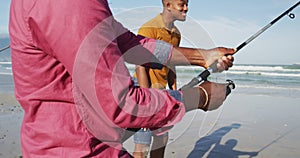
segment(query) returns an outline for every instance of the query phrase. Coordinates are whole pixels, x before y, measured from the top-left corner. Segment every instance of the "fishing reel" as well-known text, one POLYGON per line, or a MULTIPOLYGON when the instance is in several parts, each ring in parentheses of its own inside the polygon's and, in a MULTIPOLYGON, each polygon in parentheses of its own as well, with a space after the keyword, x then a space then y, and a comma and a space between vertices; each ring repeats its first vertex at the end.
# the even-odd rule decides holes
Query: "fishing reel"
POLYGON ((290 13, 288 14, 289 18, 294 19, 295 18, 295 14, 294 13, 290 13))
POLYGON ((235 89, 235 85, 233 81, 228 79, 226 81, 226 96, 228 96, 230 94, 232 89, 235 89))

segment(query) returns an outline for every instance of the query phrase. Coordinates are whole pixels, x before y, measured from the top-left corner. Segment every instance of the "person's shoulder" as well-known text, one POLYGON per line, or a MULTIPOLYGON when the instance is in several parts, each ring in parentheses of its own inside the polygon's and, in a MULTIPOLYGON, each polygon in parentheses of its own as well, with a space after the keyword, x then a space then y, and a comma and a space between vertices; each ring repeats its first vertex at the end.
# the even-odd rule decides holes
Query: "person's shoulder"
POLYGON ((160 17, 161 15, 160 14, 155 17, 144 23, 141 27, 142 28, 159 28, 163 26, 161 26, 162 24, 160 17))
POLYGON ((161 15, 157 15, 157 16, 151 19, 142 25, 139 29, 138 34, 148 37, 152 38, 156 38, 157 34, 157 33, 162 27, 161 23, 159 19, 159 16, 161 15))

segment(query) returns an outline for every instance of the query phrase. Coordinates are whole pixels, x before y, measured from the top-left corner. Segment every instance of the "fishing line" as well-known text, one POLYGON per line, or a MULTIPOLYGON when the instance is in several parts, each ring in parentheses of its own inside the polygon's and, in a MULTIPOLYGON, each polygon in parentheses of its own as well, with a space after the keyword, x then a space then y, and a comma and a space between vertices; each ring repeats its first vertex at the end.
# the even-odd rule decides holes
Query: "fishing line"
MULTIPOLYGON (((299 126, 295 127, 289 130, 272 141, 264 146, 256 152, 259 153, 269 147, 277 142, 281 139, 288 135, 289 134, 294 130, 297 128, 299 128, 297 127, 299 126)), ((251 156, 248 158, 252 158, 254 156, 251 156)))
MULTIPOLYGON (((253 35, 248 39, 244 42, 239 45, 236 49, 236 53, 252 41, 269 28, 277 22, 283 17, 288 14, 289 18, 293 19, 295 18, 295 14, 291 13, 290 12, 297 7, 300 3, 300 1, 297 2, 297 3, 288 9, 272 21, 253 35)), ((184 85, 181 89, 184 89, 193 87, 203 81, 206 81, 209 75, 215 71, 217 69, 216 62, 215 63, 211 65, 208 69, 205 70, 196 77, 191 80, 188 84, 184 85)), ((229 88, 233 89, 234 87, 233 88, 229 87, 229 88)), ((231 82, 233 83, 232 80, 231 82)))

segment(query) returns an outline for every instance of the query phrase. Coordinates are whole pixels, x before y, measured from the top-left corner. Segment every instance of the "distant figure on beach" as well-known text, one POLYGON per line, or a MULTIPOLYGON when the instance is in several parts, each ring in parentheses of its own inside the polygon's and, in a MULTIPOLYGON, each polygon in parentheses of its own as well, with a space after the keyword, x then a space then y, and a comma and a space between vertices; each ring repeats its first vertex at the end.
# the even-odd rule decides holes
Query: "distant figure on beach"
MULTIPOLYGON (((175 46, 179 46, 181 38, 180 30, 174 25, 175 20, 185 21, 186 19, 188 8, 188 0, 162 0, 163 11, 154 18, 145 23, 139 30, 137 34, 147 37, 164 41, 169 43, 175 46)), ((148 68, 144 66, 136 65, 136 72, 134 76, 137 80, 140 87, 145 88, 149 88, 166 89, 167 84, 170 90, 177 90, 176 77, 176 72, 174 64, 169 66, 170 67, 165 66, 161 69, 156 69, 148 68)), ((166 145, 168 141, 168 131, 161 135, 157 135, 154 133, 152 133, 149 129, 143 128, 141 130, 134 134, 134 138, 135 148, 133 154, 134 158, 142 158, 147 157, 149 148, 151 143, 151 138, 153 135, 153 142, 150 151, 150 157, 155 158, 163 158, 166 145)))
POLYGON ((99 158, 107 157, 118 158, 116 157, 127 158, 133 157, 123 147, 122 143, 123 137, 127 128, 149 128, 153 130, 158 128, 169 129, 181 120, 186 112, 196 109, 213 110, 221 106, 226 98, 225 91, 227 85, 206 81, 197 86, 180 91, 176 90, 162 90, 136 87, 124 62, 161 69, 163 65, 196 65, 207 68, 217 60, 217 71, 227 70, 232 66, 234 49, 220 47, 211 49, 189 48, 176 47, 162 41, 135 35, 114 19, 107 0, 94 0, 90 1, 80 0, 45 0, 41 1, 11 0, 9 27, 12 62, 12 68, 15 86, 15 96, 24 110, 24 116, 21 128, 21 134, 22 154, 24 158, 40 157, 55 158, 67 158, 88 157, 99 158))

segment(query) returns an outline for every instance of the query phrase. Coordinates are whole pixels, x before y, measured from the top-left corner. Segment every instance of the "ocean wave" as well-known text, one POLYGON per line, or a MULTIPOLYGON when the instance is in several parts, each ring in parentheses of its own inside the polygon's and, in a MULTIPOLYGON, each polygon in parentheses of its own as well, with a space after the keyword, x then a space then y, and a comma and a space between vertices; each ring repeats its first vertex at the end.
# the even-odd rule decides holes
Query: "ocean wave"
POLYGON ((284 73, 272 72, 268 72, 254 71, 250 72, 252 71, 228 71, 227 74, 231 74, 246 75, 251 75, 266 76, 272 76, 277 77, 275 76, 282 77, 300 77, 300 74, 296 73, 284 73))
POLYGON ((0 75, 13 75, 13 73, 11 72, 0 72, 0 75))
POLYGON ((270 71, 270 72, 274 71, 291 72, 300 72, 300 69, 290 68, 288 67, 290 66, 261 66, 257 65, 259 66, 253 65, 235 65, 228 71, 270 71))
POLYGON ((235 93, 240 93, 252 95, 256 95, 271 96, 286 97, 290 98, 294 98, 298 99, 300 94, 300 88, 291 88, 274 86, 272 87, 268 86, 264 86, 260 85, 261 86, 245 85, 235 85, 238 87, 232 92, 235 93))
POLYGON ((275 85, 277 86, 272 86, 268 84, 264 85, 265 84, 248 84, 250 85, 242 84, 238 84, 237 87, 240 88, 249 88, 264 89, 280 90, 287 90, 300 91, 300 87, 287 87, 281 86, 275 85))
POLYGON ((0 61, 0 65, 1 64, 5 65, 3 64, 7 65, 11 65, 12 63, 13 62, 5 61, 0 61))

